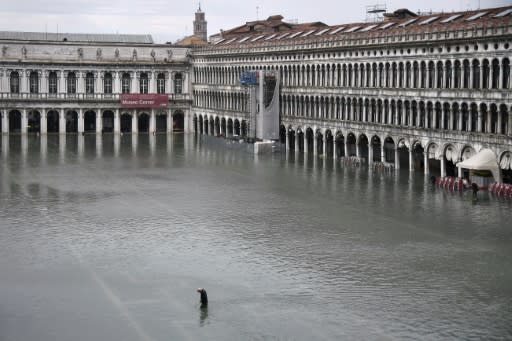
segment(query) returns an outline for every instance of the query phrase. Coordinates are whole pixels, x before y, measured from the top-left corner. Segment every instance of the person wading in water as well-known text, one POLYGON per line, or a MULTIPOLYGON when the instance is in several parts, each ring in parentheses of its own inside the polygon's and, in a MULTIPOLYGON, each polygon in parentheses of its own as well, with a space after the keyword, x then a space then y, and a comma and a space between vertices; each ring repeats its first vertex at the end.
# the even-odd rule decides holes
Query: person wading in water
POLYGON ((200 299, 201 307, 206 307, 208 304, 208 298, 206 290, 203 288, 199 288, 198 287, 197 292, 200 293, 200 299))

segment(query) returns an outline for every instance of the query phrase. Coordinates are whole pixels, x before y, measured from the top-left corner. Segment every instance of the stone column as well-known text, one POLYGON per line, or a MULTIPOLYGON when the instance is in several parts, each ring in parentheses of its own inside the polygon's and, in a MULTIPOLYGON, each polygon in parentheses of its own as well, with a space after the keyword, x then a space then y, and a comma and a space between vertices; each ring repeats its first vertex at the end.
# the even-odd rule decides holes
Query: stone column
POLYGON ((47 134, 47 113, 44 108, 43 110, 42 108, 41 113, 40 127, 41 129, 41 135, 47 134))
POLYGON ((306 132, 304 132, 304 152, 305 154, 309 152, 309 141, 306 137, 306 132))
POLYGON ((286 129, 285 140, 285 150, 288 152, 290 148, 290 142, 288 129, 286 129))
POLYGON ((480 107, 478 107, 478 117, 477 128, 477 132, 483 132, 483 125, 482 127, 483 119, 483 114, 480 107))
POLYGON ((373 150, 373 145, 371 143, 371 138, 368 145, 368 165, 370 168, 373 164, 373 155, 374 151, 373 150))
POLYGON ((429 163, 428 150, 425 150, 424 153, 424 174, 427 175, 429 174, 429 163))
POLYGON ((58 92, 61 94, 65 94, 66 92, 66 87, 65 72, 63 71, 59 71, 57 72, 58 80, 58 92))
MULTIPOLYGON (((384 143, 385 142, 381 143, 381 162, 385 163, 386 162, 385 155, 385 148, 384 143)), ((383 139, 382 141, 384 141, 383 139)))
POLYGON ((443 155, 441 159, 441 177, 445 177, 446 175, 446 163, 444 155, 443 155))
POLYGON ((0 118, 2 121, 2 129, 1 133, 7 134, 9 132, 8 127, 9 129, 8 114, 7 110, 3 110, 5 111, 0 112, 0 118))
POLYGON ((148 72, 149 92, 150 93, 156 93, 156 88, 155 83, 156 75, 154 72, 150 71, 151 72, 148 72))
POLYGON ((59 133, 61 134, 65 134, 66 132, 66 119, 65 115, 66 115, 65 109, 60 109, 59 116, 59 133))
MULTIPOLYGON (((167 113, 166 119, 167 121, 166 130, 168 134, 173 132, 173 126, 172 115, 172 111, 169 109, 167 113)), ((198 126, 199 124, 199 118, 198 120, 198 126)))
POLYGON ((101 134, 103 130, 103 125, 102 114, 101 109, 98 109, 96 113, 96 132, 97 134, 101 134))
POLYGON ((395 148, 394 152, 395 156, 395 169, 400 169, 399 154, 399 150, 396 145, 395 148))
POLYGON ((31 73, 30 72, 29 70, 22 70, 20 74, 21 75, 20 84, 20 94, 28 93, 29 92, 28 81, 29 77, 27 76, 31 73))
POLYGON ((112 80, 113 84, 112 85, 113 89, 112 90, 113 94, 118 94, 121 92, 120 81, 121 77, 119 72, 112 72, 112 80))
POLYGON ((84 133, 84 119, 83 110, 81 107, 78 111, 77 115, 78 117, 78 134, 80 134, 84 133))
POLYGON ((150 134, 156 133, 156 119, 155 110, 153 109, 151 109, 150 116, 149 130, 150 134))
POLYGON ((410 171, 414 171, 413 156, 413 148, 412 145, 409 149, 409 169, 410 171))
POLYGON ((132 115, 132 134, 137 134, 138 132, 138 115, 136 111, 137 110, 133 110, 132 115))
POLYGON ((328 154, 327 151, 328 142, 327 144, 327 138, 326 134, 324 134, 323 145, 323 153, 324 157, 327 157, 328 154))
POLYGON ((333 159, 336 160, 337 158, 337 150, 336 137, 333 137, 333 159))
POLYGON ((28 119, 27 115, 27 109, 22 109, 21 112, 21 133, 23 134, 27 134, 28 119))
POLYGON ((115 109, 114 114, 114 134, 118 134, 121 132, 120 125, 120 111, 119 109, 115 109))
POLYGON ((315 131, 313 134, 313 155, 316 156, 318 155, 318 142, 317 137, 315 131))
POLYGON ((94 92, 96 94, 103 94, 104 92, 102 79, 103 79, 104 72, 100 71, 95 71, 97 72, 94 72, 95 85, 94 92))
MULTIPOLYGON (((348 149, 348 145, 347 138, 345 138, 344 149, 344 154, 346 158, 349 157, 348 149)), ((356 149, 357 151, 357 146, 356 149)))
POLYGON ((77 94, 84 94, 85 92, 84 81, 85 83, 85 72, 79 71, 77 73, 76 71, 77 90, 77 94))
POLYGON ((131 81, 130 88, 130 93, 137 93, 139 92, 138 85, 138 79, 139 75, 138 72, 130 72, 131 76, 130 81, 131 81))

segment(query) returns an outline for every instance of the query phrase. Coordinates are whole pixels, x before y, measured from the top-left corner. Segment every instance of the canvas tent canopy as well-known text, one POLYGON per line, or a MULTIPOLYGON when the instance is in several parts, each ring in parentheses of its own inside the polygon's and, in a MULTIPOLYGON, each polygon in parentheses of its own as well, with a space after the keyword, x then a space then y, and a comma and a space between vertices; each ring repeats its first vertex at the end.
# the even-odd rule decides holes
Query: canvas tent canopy
POLYGON ((457 163, 457 168, 463 168, 473 170, 487 170, 491 172, 496 182, 501 182, 501 174, 499 165, 496 159, 494 152, 489 149, 483 149, 473 156, 461 162, 457 163))

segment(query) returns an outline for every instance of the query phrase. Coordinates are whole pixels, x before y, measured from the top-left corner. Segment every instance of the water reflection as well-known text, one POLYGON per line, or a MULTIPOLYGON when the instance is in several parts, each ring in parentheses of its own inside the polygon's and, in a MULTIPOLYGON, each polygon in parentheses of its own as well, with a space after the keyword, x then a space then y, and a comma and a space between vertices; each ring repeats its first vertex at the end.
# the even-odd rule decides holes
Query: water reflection
POLYGON ((433 187, 425 176, 405 169, 392 173, 375 172, 307 154, 279 154, 255 156, 189 135, 87 135, 9 136, 1 137, 0 194, 0 270, 3 274, 0 295, 3 335, 8 339, 66 340, 63 326, 74 335, 86 335, 90 339, 134 339, 133 325, 155 340, 176 339, 472 339, 511 338, 512 235, 510 202, 479 193, 475 204, 470 193, 453 193, 433 187), (198 282, 215 291, 215 311, 199 310, 186 292, 198 282), (92 271, 82 271, 85 262, 92 271))
POLYGON ((204 327, 207 323, 208 325, 208 306, 204 306, 202 304, 199 309, 200 311, 200 318, 199 323, 200 327, 204 327))

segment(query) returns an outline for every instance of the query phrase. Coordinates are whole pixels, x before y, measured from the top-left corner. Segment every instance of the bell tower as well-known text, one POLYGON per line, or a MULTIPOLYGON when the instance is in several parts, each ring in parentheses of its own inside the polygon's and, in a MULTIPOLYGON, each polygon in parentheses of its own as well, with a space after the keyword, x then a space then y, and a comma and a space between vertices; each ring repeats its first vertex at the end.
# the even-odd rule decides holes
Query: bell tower
POLYGON ((195 14, 195 19, 193 23, 194 27, 194 35, 196 35, 200 37, 206 41, 208 41, 207 34, 207 22, 205 19, 205 13, 201 10, 201 6, 199 2, 199 6, 197 11, 195 14))

